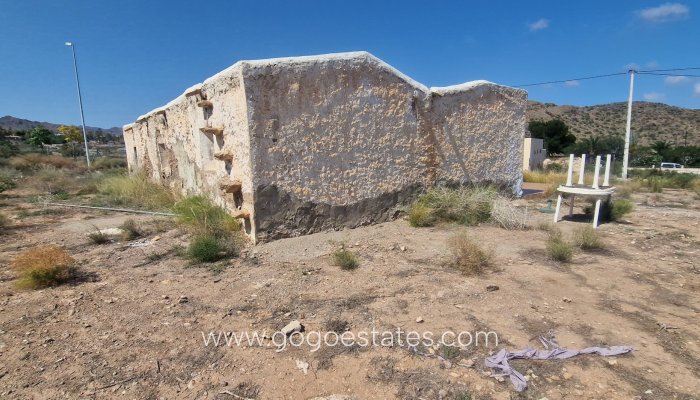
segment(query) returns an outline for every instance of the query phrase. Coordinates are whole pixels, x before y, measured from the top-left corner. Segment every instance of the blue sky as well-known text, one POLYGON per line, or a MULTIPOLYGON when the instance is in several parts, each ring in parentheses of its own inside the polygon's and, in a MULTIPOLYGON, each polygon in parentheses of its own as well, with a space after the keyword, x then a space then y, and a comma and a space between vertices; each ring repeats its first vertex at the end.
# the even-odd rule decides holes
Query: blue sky
MULTIPOLYGON (((514 85, 625 71, 632 63, 642 69, 700 67, 700 1, 673 2, 655 1, 420 1, 232 1, 46 0, 0 0, 0 114, 73 125, 80 123, 70 51, 63 42, 76 42, 87 125, 110 127, 132 122, 137 116, 170 101, 188 87, 240 60, 360 50, 367 50, 427 86, 443 86, 478 79, 514 85)), ((531 99, 562 104, 589 105, 627 100, 628 78, 624 76, 527 88, 531 99)), ((663 76, 638 76, 634 100, 658 101, 689 108, 700 108, 700 77, 666 81, 663 76)))

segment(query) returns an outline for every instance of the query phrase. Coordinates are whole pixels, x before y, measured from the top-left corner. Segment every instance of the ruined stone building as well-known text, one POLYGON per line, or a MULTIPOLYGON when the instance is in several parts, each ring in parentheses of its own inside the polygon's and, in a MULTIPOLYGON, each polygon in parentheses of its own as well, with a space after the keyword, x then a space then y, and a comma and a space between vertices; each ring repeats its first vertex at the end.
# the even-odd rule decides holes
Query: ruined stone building
POLYGON ((455 86, 427 88, 365 51, 317 56, 241 61, 188 90, 173 101, 142 116, 123 128, 130 171, 139 171, 183 194, 205 194, 244 222, 245 230, 255 242, 343 227, 353 227, 391 219, 424 188, 441 183, 495 183, 519 195, 521 187, 527 92, 479 80, 455 86))

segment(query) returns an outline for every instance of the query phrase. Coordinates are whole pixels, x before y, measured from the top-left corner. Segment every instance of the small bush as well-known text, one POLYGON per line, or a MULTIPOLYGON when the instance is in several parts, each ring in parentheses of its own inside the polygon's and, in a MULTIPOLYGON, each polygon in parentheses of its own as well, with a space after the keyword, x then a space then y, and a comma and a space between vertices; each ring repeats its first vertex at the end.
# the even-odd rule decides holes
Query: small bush
POLYGON ((510 230, 520 230, 527 229, 527 210, 525 209, 514 206, 512 202, 509 199, 499 196, 494 201, 491 211, 491 220, 502 228, 510 230))
POLYGON ((143 233, 136 221, 132 219, 128 219, 119 227, 122 231, 121 237, 123 241, 130 241, 143 236, 143 233))
POLYGON ((4 215, 5 214, 0 213, 0 233, 1 233, 3 228, 10 224, 9 218, 4 215))
POLYGON ((174 212, 178 215, 177 219, 179 223, 185 226, 196 235, 209 235, 217 237, 223 237, 230 236, 241 229, 241 224, 223 209, 204 196, 193 196, 178 201, 173 208, 174 212))
POLYGON ((92 232, 91 232, 87 235, 89 240, 94 244, 104 244, 109 242, 110 241, 108 236, 102 232, 99 228, 95 227, 94 227, 92 232))
POLYGON ((338 266, 344 270, 351 270, 356 269, 359 265, 359 261, 352 251, 342 248, 337 250, 332 254, 333 258, 334 264, 338 266))
POLYGON ((634 207, 634 203, 627 199, 616 199, 612 201, 610 214, 610 218, 614 221, 618 221, 625 215, 633 211, 634 207))
POLYGON ((62 195, 66 195, 71 192, 76 191, 80 186, 75 173, 66 170, 60 169, 50 166, 46 166, 39 169, 33 170, 31 175, 24 180, 23 187, 32 188, 36 194, 62 195))
POLYGON ((81 163, 72 159, 57 155, 50 155, 31 153, 14 157, 10 160, 9 164, 14 168, 21 171, 39 170, 48 167, 58 169, 83 170, 85 166, 81 163))
POLYGON ((599 249, 604 247, 601 236, 598 231, 588 224, 584 226, 578 227, 573 231, 573 241, 576 246, 584 250, 599 249))
POLYGON ((414 227, 426 227, 434 225, 437 219, 434 214, 434 210, 426 205, 418 202, 415 202, 410 208, 408 213, 408 217, 410 225, 414 227))
POLYGON ((344 320, 338 319, 331 319, 326 322, 325 327, 327 332, 334 332, 340 335, 345 332, 350 330, 350 326, 349 322, 344 320))
POLYGON ((16 187, 16 183, 17 175, 16 171, 8 168, 0 168, 0 194, 4 191, 9 190, 16 187))
POLYGON ((553 230, 549 233, 546 245, 547 253, 553 260, 567 263, 571 261, 573 256, 573 250, 571 245, 564 240, 562 236, 561 231, 557 230, 553 230))
POLYGON ((420 196, 414 205, 417 209, 417 216, 422 213, 426 217, 428 222, 432 217, 436 220, 449 221, 455 222, 466 225, 475 225, 488 220, 490 216, 493 202, 497 195, 496 189, 492 187, 464 187, 456 188, 438 187, 430 189, 424 194, 420 196), (426 214, 427 209, 433 210, 426 214))
POLYGON ((12 269, 19 273, 20 277, 18 283, 20 287, 37 288, 53 287, 67 282, 75 276, 77 270, 75 266, 75 261, 66 251, 59 247, 54 245, 47 246, 39 246, 18 255, 11 264, 12 269))
POLYGON ((187 254, 193 261, 206 262, 213 262, 232 256, 238 256, 236 249, 226 242, 225 239, 208 235, 201 235, 194 238, 189 245, 187 254))
POLYGON ((151 210, 165 210, 171 208, 175 201, 175 196, 168 188, 149 181, 145 176, 141 175, 129 176, 118 175, 107 177, 97 184, 97 191, 101 196, 98 200, 98 204, 136 207, 151 210))
POLYGON ((91 165, 92 169, 97 170, 117 169, 126 168, 127 164, 126 159, 122 158, 110 157, 100 157, 95 160, 91 165))
POLYGON ((492 252, 484 249, 476 242, 467 235, 463 233, 457 235, 451 239, 449 244, 453 257, 452 266, 467 275, 475 275, 484 273, 491 265, 493 255, 492 252))

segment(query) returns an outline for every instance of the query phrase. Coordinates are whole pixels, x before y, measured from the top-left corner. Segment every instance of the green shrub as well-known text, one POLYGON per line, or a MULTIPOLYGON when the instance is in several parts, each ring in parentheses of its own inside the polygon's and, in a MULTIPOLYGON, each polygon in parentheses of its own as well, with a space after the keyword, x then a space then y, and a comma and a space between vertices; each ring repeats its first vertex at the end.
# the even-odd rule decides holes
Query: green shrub
POLYGON ((410 208, 408 213, 408 217, 410 225, 414 227, 426 227, 434 225, 437 219, 434 214, 434 210, 426 205, 419 202, 415 202, 410 208))
POLYGON ((136 221, 132 219, 128 219, 119 227, 122 231, 121 237, 123 241, 130 241, 143 236, 143 232, 138 226, 136 221))
POLYGON ((230 236, 241 229, 241 224, 223 209, 204 196, 194 196, 182 199, 176 203, 173 209, 177 216, 178 223, 185 226, 196 235, 210 235, 216 237, 223 237, 230 236))
POLYGON ((625 215, 633 211, 634 207, 634 203, 627 199, 616 199, 612 201, 610 214, 610 218, 614 221, 618 221, 625 215))
POLYGON ((18 285, 21 287, 34 288, 40 288, 51 287, 59 285, 69 281, 76 275, 77 270, 75 266, 76 262, 66 251, 59 247, 54 245, 35 247, 20 254, 13 260, 11 266, 19 275, 18 285))
POLYGON ((17 174, 14 170, 7 168, 0 168, 0 194, 4 191, 9 190, 16 187, 17 174))
POLYGON ((110 241, 108 236, 102 232, 99 228, 95 227, 94 227, 92 232, 91 232, 87 235, 89 240, 94 244, 104 244, 109 242, 110 241))
POLYGON ((202 262, 213 262, 232 256, 238 256, 236 249, 222 238, 209 235, 202 235, 198 236, 195 236, 189 245, 187 253, 192 260, 202 262))
POLYGON ((600 249, 604 247, 601 236, 598 231, 589 225, 586 225, 575 228, 573 232, 573 241, 576 246, 584 250, 600 249))
POLYGON ((167 210, 175 203, 175 195, 167 188, 152 182, 142 175, 126 176, 118 175, 107 177, 97 184, 97 191, 100 196, 97 202, 103 205, 123 206, 127 206, 152 210, 167 210))
POLYGON ((567 263, 571 261, 573 256, 573 250, 571 245, 564 240, 562 236, 561 231, 557 230, 553 230, 549 233, 546 245, 546 249, 548 254, 553 260, 567 263))
POLYGON ((477 242, 472 239, 465 233, 461 233, 450 239, 449 246, 453 256, 452 266, 466 275, 475 275, 483 273, 492 266, 492 261, 493 253, 482 248, 477 242))
POLYGON ((97 170, 116 169, 127 168, 127 162, 125 158, 109 157, 100 157, 93 161, 92 166, 91 164, 92 169, 97 170))
POLYGON ((338 266, 344 270, 351 270, 356 269, 359 265, 359 261, 353 252, 346 249, 342 248, 337 250, 333 253, 333 260, 334 264, 338 266))
POLYGON ((497 195, 496 189, 492 187, 463 187, 457 188, 437 187, 429 190, 418 198, 414 206, 418 205, 424 207, 423 211, 418 207, 417 215, 421 213, 425 216, 426 208, 432 210, 432 216, 427 216, 428 220, 433 217, 437 220, 457 222, 457 223, 467 225, 474 225, 488 220, 490 216, 493 203, 497 195))

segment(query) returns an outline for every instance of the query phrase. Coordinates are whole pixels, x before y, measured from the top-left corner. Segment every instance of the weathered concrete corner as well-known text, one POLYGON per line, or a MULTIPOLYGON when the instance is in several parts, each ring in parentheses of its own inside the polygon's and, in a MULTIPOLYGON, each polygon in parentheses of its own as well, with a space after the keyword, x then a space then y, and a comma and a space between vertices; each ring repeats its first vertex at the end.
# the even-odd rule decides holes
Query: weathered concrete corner
POLYGON ((254 240, 267 240, 304 234, 322 230, 363 225, 389 220, 422 189, 440 183, 496 183, 519 195, 522 181, 521 165, 527 95, 525 91, 479 81, 442 88, 426 88, 365 51, 327 55, 238 62, 231 67, 191 88, 167 105, 142 116, 124 129, 130 171, 143 171, 153 179, 185 194, 205 194, 243 220, 246 231, 254 240))

